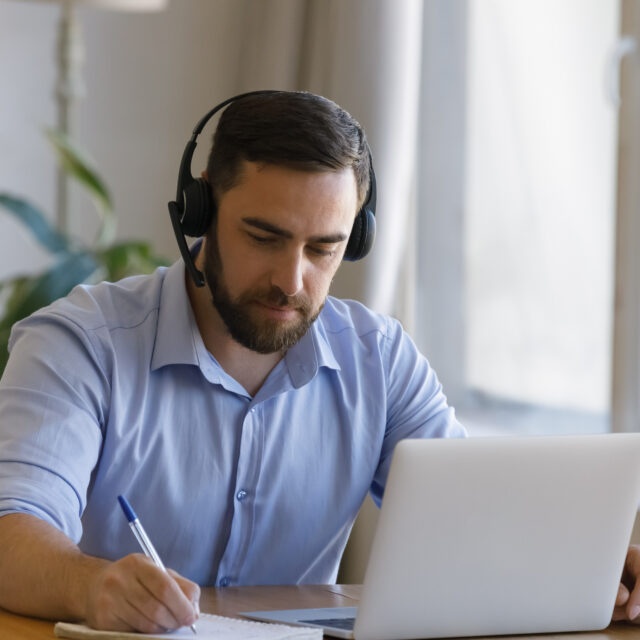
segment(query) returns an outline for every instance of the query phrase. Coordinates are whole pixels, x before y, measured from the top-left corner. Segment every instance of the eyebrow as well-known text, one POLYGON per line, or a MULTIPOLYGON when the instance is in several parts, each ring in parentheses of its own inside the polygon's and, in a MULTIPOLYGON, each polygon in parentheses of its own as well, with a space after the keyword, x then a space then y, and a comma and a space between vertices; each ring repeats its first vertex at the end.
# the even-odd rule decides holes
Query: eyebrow
MULTIPOLYGON (((246 225, 254 227, 263 231, 277 235, 281 237, 289 239, 293 238, 293 234, 291 232, 258 218, 246 217, 241 219, 246 225)), ((333 244, 341 242, 347 239, 349 235, 339 232, 338 233, 320 236, 313 236, 306 239, 310 242, 322 244, 333 244)))

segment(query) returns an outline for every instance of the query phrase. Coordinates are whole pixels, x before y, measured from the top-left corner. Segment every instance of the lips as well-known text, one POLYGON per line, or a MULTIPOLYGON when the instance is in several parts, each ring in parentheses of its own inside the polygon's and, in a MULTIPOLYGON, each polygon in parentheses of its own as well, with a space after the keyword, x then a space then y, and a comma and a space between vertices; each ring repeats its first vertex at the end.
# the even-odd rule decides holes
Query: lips
POLYGON ((290 317, 299 313, 299 309, 289 306, 275 305, 263 301, 257 300, 253 303, 260 307, 264 310, 270 315, 281 318, 286 318, 290 317))

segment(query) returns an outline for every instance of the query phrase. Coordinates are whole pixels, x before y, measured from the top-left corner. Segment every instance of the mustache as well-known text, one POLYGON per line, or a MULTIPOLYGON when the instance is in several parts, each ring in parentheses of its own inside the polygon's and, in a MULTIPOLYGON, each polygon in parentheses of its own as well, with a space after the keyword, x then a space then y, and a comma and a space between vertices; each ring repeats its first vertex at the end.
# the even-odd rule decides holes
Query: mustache
POLYGON ((254 292, 253 299, 274 306, 290 309, 295 309, 303 311, 309 310, 311 305, 306 296, 297 294, 292 296, 287 295, 278 287, 273 286, 267 291, 262 291, 254 292))

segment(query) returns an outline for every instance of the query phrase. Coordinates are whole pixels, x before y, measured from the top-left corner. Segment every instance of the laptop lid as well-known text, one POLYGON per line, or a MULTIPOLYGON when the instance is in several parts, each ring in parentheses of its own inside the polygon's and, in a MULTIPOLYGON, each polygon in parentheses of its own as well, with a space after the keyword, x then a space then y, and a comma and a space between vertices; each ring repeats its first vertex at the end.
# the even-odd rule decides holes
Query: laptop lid
MULTIPOLYGON (((366 640, 380 640, 576 631, 606 628, 609 622, 640 497, 640 434, 609 434, 603 435, 411 440, 396 445, 353 632, 325 627, 327 634, 366 640)), ((290 612, 249 612, 254 618, 267 613, 270 620, 320 624, 317 609, 311 617, 306 610, 293 620, 290 612)), ((335 607, 328 617, 339 617, 335 607)))

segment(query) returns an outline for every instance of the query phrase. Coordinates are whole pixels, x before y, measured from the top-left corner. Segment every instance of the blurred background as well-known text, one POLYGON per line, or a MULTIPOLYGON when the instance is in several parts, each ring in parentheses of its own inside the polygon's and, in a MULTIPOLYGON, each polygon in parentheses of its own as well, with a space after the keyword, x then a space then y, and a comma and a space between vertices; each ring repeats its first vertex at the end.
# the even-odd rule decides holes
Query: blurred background
MULTIPOLYGON (((433 364, 457 413, 472 435, 539 433, 583 433, 638 429, 640 297, 637 288, 639 244, 640 84, 640 6, 630 0, 126 0, 78 0, 73 4, 73 92, 67 85, 70 139, 92 159, 113 197, 118 239, 143 239, 170 262, 178 257, 166 206, 174 196, 179 160, 193 126, 215 103, 240 92, 263 88, 311 90, 337 101, 364 125, 371 143, 378 182, 378 234, 373 253, 362 263, 343 265, 332 289, 335 295, 359 299, 375 309, 398 317, 433 364)), ((64 1, 0 0, 0 191, 29 199, 56 222, 57 165, 42 130, 57 123, 56 90, 60 69, 59 43, 64 1)), ((45 269, 53 260, 23 225, 0 209, 0 280, 45 269)), ((70 184, 65 225, 71 235, 90 243, 100 225, 85 191, 70 184)), ((203 168, 215 122, 200 137, 193 168, 195 175, 203 168)), ((358 547, 366 557, 371 525, 366 525, 358 547)), ((362 560, 355 560, 345 577, 357 582, 362 560)))

